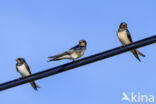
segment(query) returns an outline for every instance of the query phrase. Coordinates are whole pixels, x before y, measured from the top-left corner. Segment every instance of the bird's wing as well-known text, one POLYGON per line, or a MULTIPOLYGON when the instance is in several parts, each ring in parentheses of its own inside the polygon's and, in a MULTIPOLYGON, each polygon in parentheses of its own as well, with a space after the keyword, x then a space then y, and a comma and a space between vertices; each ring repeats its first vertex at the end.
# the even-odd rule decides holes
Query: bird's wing
POLYGON ((68 54, 72 54, 73 52, 77 52, 81 51, 84 47, 81 47, 77 45, 77 46, 74 47, 67 51, 68 54))
POLYGON ((69 50, 68 52, 71 54, 74 52, 80 52, 85 49, 87 48, 84 46, 78 46, 78 45, 74 47, 69 50))
POLYGON ((55 58, 59 57, 70 54, 67 52, 69 51, 56 55, 48 57, 49 58, 55 58))
POLYGON ((79 48, 79 45, 77 45, 75 46, 68 50, 71 50, 79 48))
POLYGON ((29 67, 27 63, 26 62, 24 63, 26 67, 27 68, 29 73, 31 74, 30 68, 29 67))
POLYGON ((63 53, 56 55, 48 57, 49 58, 57 58, 65 55, 69 55, 73 53, 75 49, 76 49, 80 46, 77 45, 73 47, 67 51, 63 53))
POLYGON ((16 69, 18 73, 19 72, 17 67, 17 63, 16 65, 16 69))
POLYGON ((126 30, 127 32, 128 37, 130 40, 130 42, 133 42, 131 36, 131 35, 128 29, 126 30))

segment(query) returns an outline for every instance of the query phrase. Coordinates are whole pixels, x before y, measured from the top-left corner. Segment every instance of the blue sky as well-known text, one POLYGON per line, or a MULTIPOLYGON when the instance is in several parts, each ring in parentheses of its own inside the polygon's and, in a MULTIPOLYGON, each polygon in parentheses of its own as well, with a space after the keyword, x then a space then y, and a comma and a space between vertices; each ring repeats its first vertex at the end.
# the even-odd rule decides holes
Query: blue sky
MULTIPOLYGON (((14 79, 19 78, 20 74, 16 70, 15 66, 17 57, 21 57, 25 58, 31 69, 32 73, 37 72, 69 62, 71 60, 65 60, 47 63, 47 57, 64 51, 72 47, 77 44, 79 40, 84 39, 88 42, 87 50, 84 57, 116 47, 121 45, 116 35, 116 31, 122 21, 127 22, 129 30, 134 41, 142 39, 156 34, 156 16, 155 12, 156 8, 155 4, 156 0, 106 0, 80 0, 76 1, 72 0, 59 0, 55 1, 47 0, 0 0, 0 29, 1 59, 0 82, 2 83, 14 79)), ((1 104, 11 104, 9 103, 18 104, 43 104, 43 103, 47 104, 51 103, 56 104, 115 104, 129 103, 127 102, 121 102, 122 92, 129 94, 132 92, 144 94, 151 94, 156 95, 156 85, 155 81, 156 77, 155 75, 156 71, 154 67, 156 57, 154 44, 138 49, 147 56, 144 58, 140 57, 142 61, 141 63, 129 52, 104 60, 78 68, 53 76, 36 81, 37 84, 41 87, 37 92, 28 84, 23 85, 0 92, 1 104)))

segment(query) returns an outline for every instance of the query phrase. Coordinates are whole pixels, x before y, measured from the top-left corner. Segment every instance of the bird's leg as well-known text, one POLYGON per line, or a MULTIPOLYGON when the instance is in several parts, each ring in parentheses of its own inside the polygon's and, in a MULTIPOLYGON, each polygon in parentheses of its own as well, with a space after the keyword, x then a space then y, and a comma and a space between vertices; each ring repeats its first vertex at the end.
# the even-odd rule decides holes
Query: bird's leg
POLYGON ((27 76, 22 76, 22 79, 26 77, 27 76))
POLYGON ((72 59, 74 63, 76 60, 76 59, 72 59))
POLYGON ((126 44, 124 44, 119 47, 122 48, 128 45, 126 44))
POLYGON ((20 77, 20 78, 17 79, 19 80, 24 79, 22 78, 24 77, 20 77))
POLYGON ((125 45, 121 45, 120 48, 123 48, 124 46, 125 45))

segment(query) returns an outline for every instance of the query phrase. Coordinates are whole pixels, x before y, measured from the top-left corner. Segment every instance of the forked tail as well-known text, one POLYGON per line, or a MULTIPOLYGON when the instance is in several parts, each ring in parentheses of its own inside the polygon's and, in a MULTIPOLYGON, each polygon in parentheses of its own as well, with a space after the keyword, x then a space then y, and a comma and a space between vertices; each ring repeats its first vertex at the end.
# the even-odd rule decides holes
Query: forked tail
POLYGON ((34 89, 35 90, 36 90, 37 92, 38 88, 41 88, 33 81, 29 83, 31 84, 31 85, 34 89))

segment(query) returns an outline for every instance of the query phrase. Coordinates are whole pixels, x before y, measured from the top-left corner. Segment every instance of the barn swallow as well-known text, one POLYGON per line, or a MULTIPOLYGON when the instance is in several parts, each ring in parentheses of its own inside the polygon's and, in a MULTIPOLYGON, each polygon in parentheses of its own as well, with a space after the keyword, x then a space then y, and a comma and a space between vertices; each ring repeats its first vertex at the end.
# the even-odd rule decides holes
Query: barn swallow
POLYGON ((48 57, 49 58, 53 58, 47 62, 51 61, 54 61, 64 59, 72 59, 74 61, 82 56, 83 56, 84 53, 86 49, 87 43, 85 40, 81 40, 80 39, 79 44, 65 52, 54 56, 48 57))
MULTIPOLYGON (((16 61, 17 61, 16 68, 19 73, 20 73, 23 78, 26 76, 32 75, 31 74, 31 73, 30 69, 28 65, 24 59, 25 58, 17 58, 16 61)), ((36 91, 38 87, 39 89, 40 87, 33 81, 29 83, 31 84, 31 85, 36 91)))
MULTIPOLYGON (((121 23, 117 32, 117 35, 119 39, 123 46, 124 46, 133 42, 129 31, 127 28, 127 23, 123 22, 124 23, 121 23)), ((135 49, 131 50, 131 51, 136 58, 140 61, 141 61, 138 55, 145 57, 145 55, 141 53, 141 52, 136 49, 135 49)))

